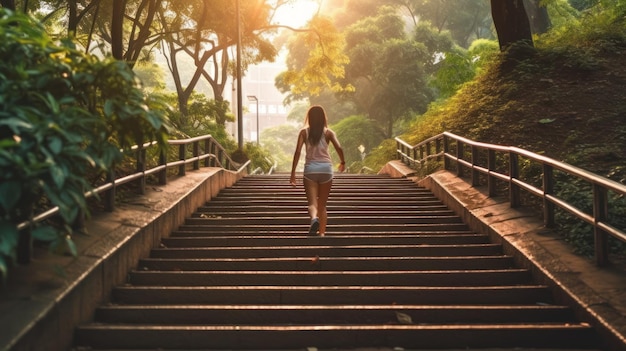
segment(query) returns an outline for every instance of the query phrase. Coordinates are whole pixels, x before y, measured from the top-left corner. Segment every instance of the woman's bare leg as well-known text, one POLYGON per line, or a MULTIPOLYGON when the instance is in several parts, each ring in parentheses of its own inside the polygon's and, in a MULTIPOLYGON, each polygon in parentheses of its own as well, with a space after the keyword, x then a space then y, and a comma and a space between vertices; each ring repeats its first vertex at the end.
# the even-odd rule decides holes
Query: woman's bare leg
POLYGON ((318 205, 317 209, 319 217, 320 224, 319 231, 320 236, 324 235, 326 231, 327 221, 328 217, 327 216, 327 204, 332 185, 332 180, 323 184, 319 184, 318 189, 318 196, 317 205, 318 205))
POLYGON ((304 177, 303 182, 304 186, 308 204, 308 209, 309 215, 311 219, 318 218, 318 192, 319 184, 304 177))

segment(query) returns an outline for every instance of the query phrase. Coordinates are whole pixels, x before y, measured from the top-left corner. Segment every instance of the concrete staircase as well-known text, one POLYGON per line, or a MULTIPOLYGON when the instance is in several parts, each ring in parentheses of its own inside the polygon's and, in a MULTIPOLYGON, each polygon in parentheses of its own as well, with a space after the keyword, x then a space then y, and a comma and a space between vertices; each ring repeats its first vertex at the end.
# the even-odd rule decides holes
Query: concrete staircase
POLYGON ((576 322, 569 307, 554 304, 548 287, 534 283, 530 272, 516 267, 511 257, 504 255, 500 246, 490 242, 487 235, 471 232, 461 220, 430 193, 406 179, 342 174, 336 176, 329 204, 329 223, 327 237, 307 236, 309 221, 302 187, 292 188, 288 183, 288 175, 269 176, 247 176, 199 209, 129 274, 128 283, 113 290, 111 303, 97 309, 94 323, 77 328, 75 342, 76 349, 126 350, 131 349, 187 350, 208 349, 393 349, 512 348, 599 349, 596 334, 587 324, 576 322))

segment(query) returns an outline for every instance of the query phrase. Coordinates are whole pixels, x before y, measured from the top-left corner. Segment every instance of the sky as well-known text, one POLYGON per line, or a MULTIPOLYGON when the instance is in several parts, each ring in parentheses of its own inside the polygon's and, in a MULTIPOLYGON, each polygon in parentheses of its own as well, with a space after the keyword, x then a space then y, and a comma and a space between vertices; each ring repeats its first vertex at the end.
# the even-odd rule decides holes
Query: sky
POLYGON ((284 5, 278 9, 275 19, 279 24, 285 25, 297 28, 305 26, 308 20, 317 12, 318 4, 316 1, 308 0, 297 0, 292 3, 284 5))

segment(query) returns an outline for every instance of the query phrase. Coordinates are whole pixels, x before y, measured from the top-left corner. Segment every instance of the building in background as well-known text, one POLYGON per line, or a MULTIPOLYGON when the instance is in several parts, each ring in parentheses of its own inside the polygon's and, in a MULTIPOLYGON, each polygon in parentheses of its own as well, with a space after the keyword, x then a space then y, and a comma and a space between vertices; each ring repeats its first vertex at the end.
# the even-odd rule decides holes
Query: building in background
MULTIPOLYGON (((243 137, 246 142, 258 142, 257 129, 262 136, 262 131, 267 128, 273 127, 287 123, 287 116, 290 108, 282 103, 287 95, 281 93, 274 85, 276 76, 285 70, 284 64, 278 61, 276 62, 264 62, 257 65, 249 66, 242 81, 243 126, 243 137), (258 117, 258 127, 257 124, 257 115, 258 117)), ((236 127, 236 123, 231 123, 227 127, 235 138, 237 134, 236 127)), ((233 86, 231 101, 233 107, 236 106, 236 95, 235 86, 233 86)))

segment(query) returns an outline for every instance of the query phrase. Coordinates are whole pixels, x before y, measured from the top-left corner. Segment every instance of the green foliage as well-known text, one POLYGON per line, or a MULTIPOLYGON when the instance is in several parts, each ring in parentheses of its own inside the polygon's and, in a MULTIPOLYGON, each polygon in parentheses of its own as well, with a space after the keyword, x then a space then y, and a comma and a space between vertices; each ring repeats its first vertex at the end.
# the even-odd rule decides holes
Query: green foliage
MULTIPOLYGON (((589 8, 575 20, 561 22, 557 21, 553 29, 536 40, 537 50, 522 60, 510 58, 491 49, 491 42, 477 41, 469 48, 470 56, 480 58, 479 69, 475 78, 465 84, 449 99, 430 104, 428 112, 414 117, 413 122, 401 137, 412 145, 447 130, 478 141, 523 147, 535 152, 548 151, 551 157, 606 175, 618 181, 626 179, 623 167, 606 167, 621 159, 626 139, 622 125, 623 108, 608 108, 611 103, 596 113, 586 106, 580 106, 568 96, 573 89, 565 86, 578 84, 594 72, 594 76, 613 76, 612 68, 616 57, 621 57, 626 41, 624 6, 619 7, 619 1, 599 1, 599 6, 589 8), (595 126, 600 130, 612 131, 600 142, 589 136, 595 126), (567 146, 558 150, 560 143, 554 140, 560 133, 567 146), (587 121, 588 127, 576 131, 576 126, 585 126, 581 121, 587 121), (571 131, 567 127, 568 121, 577 122, 571 131), (572 114, 566 119, 561 113, 572 114), (610 65, 603 64, 610 59, 610 65), (478 48, 484 45, 485 50, 478 48), (557 146, 557 150, 549 147, 557 146)), ((557 220, 566 239, 573 244, 578 252, 588 254, 592 252, 592 227, 561 211, 557 220)), ((565 182, 565 186, 557 189, 556 196, 563 198, 585 211, 591 211, 591 193, 583 191, 581 185, 576 182, 565 182)), ((377 170, 390 159, 395 159, 395 142, 388 140, 365 160, 377 170)), ((623 198, 612 196, 609 204, 611 224, 622 229, 626 227, 623 218, 625 207, 623 198)), ((540 169, 522 161, 520 172, 525 182, 541 186, 540 169)), ((624 253, 624 245, 611 240, 611 251, 624 253)), ((602 98, 595 89, 593 99, 602 98)))
POLYGON ((70 237, 72 224, 80 212, 88 213, 84 193, 92 187, 86 180, 89 174, 109 170, 121 157, 120 148, 149 140, 158 140, 163 146, 167 137, 167 121, 164 116, 165 106, 159 101, 146 98, 135 75, 125 63, 108 59, 100 60, 75 50, 71 42, 56 44, 48 37, 39 23, 26 16, 0 9, 0 116, 0 219, 0 271, 6 273, 7 267, 14 257, 19 233, 16 226, 21 222, 31 220, 36 209, 45 206, 59 206, 59 221, 32 225, 32 238, 49 242, 51 248, 75 254, 76 249, 70 237))
POLYGON ((300 33, 290 45, 290 54, 287 60, 288 70, 280 75, 277 79, 277 85, 285 92, 290 92, 287 102, 304 99, 309 96, 318 96, 325 88, 336 92, 349 91, 353 89, 348 85, 343 86, 337 83, 338 79, 343 78, 345 73, 344 66, 348 61, 348 57, 344 53, 344 42, 343 38, 328 18, 316 16, 309 22, 310 28, 306 31, 300 33))
POLYGON ((360 20, 346 30, 347 53, 351 61, 346 67, 345 83, 355 86, 355 91, 342 95, 342 98, 353 103, 358 111, 379 122, 386 137, 392 136, 395 123, 413 114, 423 112, 432 98, 432 92, 427 86, 427 77, 426 66, 432 59, 434 53, 429 51, 427 46, 407 37, 402 19, 389 7, 381 7, 377 15, 360 20))
POLYGON ((396 143, 394 139, 385 139, 367 155, 362 164, 375 172, 378 172, 386 164, 391 160, 397 159, 397 147, 396 143))
POLYGON ((351 172, 357 172, 360 170, 352 168, 352 163, 362 161, 362 157, 366 155, 384 139, 384 135, 375 122, 364 116, 359 115, 346 118, 330 127, 335 131, 344 151, 345 158, 347 166, 351 172))
MULTIPOLYGON (((190 136, 196 136, 210 134, 217 138, 225 133, 225 122, 234 122, 235 118, 230 109, 230 103, 225 100, 208 99, 206 95, 199 93, 193 93, 188 102, 187 114, 183 115, 180 111, 174 112, 171 118, 172 122, 178 130, 190 136)), ((171 94, 167 97, 170 102, 174 103, 177 98, 176 94, 171 94)))
MULTIPOLYGON (((558 230, 567 242, 571 243, 576 253, 590 257, 594 256, 594 232, 592 226, 580 220, 576 219, 568 213, 564 211, 557 211, 556 218, 556 222, 559 226, 558 230)), ((592 213, 593 196, 589 186, 581 181, 575 181, 567 180, 560 185, 557 196, 566 200, 570 204, 588 214, 592 213)), ((623 215, 626 211, 626 198, 609 193, 608 209, 609 207, 609 215, 607 221, 614 227, 622 230, 626 230, 626 219, 623 215)), ((609 247, 610 253, 622 255, 626 255, 626 243, 618 241, 616 238, 611 237, 609 247)))
POLYGON ((555 50, 569 48, 575 48, 591 55, 595 53, 608 52, 619 52, 626 40, 626 22, 624 18, 626 15, 626 6, 623 0, 604 0, 598 2, 598 4, 588 9, 577 18, 571 18, 561 23, 545 35, 541 36, 537 46, 541 48, 548 48, 555 50))
POLYGON ((268 172, 273 165, 275 161, 273 156, 267 149, 256 144, 256 142, 247 142, 244 147, 244 152, 247 157, 251 160, 251 164, 252 170, 259 168, 261 169, 263 173, 268 172))
POLYGON ((439 68, 434 75, 435 78, 429 84, 436 89, 440 98, 446 98, 452 96, 462 84, 472 79, 475 73, 474 66, 471 58, 465 52, 459 51, 454 52, 449 52, 445 53, 445 57, 439 65, 439 68))
POLYGON ((488 38, 492 37, 492 32, 491 28, 493 24, 491 20, 490 2, 487 0, 463 1, 435 0, 413 0, 409 1, 402 1, 409 7, 414 18, 419 19, 418 25, 427 21, 440 32, 449 32, 451 37, 460 46, 466 48, 469 43, 478 38, 488 38))
POLYGON ((482 68, 485 63, 493 61, 500 51, 498 42, 495 40, 482 39, 478 39, 472 42, 468 50, 469 56, 470 56, 475 67, 477 72, 482 68))
MULTIPOLYGON (((291 124, 287 124, 265 129, 261 135, 261 143, 271 156, 271 157, 277 164, 276 171, 287 172, 291 170, 293 155, 295 150, 299 128, 291 124)), ((307 114, 305 109, 302 115, 307 114)), ((299 117, 299 121, 302 122, 302 117, 299 117)), ((301 157, 301 162, 303 161, 301 157)))

